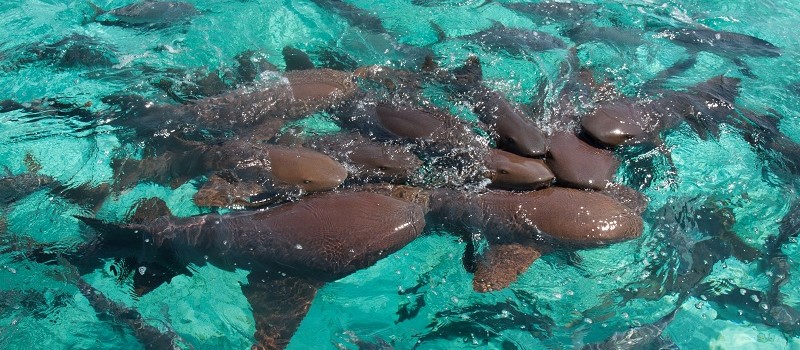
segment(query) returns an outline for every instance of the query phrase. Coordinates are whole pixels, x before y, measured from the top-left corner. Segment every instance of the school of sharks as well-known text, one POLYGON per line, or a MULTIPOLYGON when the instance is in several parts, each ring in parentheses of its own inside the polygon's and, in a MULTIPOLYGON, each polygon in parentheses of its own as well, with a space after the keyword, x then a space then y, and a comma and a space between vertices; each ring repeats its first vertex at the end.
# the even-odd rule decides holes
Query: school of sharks
MULTIPOLYGON (((496 22, 481 31, 457 35, 431 21, 429 30, 442 42, 463 41, 487 51, 523 60, 546 53, 559 55, 555 83, 540 82, 523 104, 484 77, 488 59, 475 54, 448 60, 427 47, 403 43, 384 24, 381 13, 339 0, 306 0, 359 31, 373 45, 392 53, 379 65, 362 63, 354 53, 336 46, 311 48, 290 44, 274 52, 255 47, 230 58, 234 65, 209 71, 140 67, 141 72, 158 72, 159 78, 145 81, 161 98, 120 91, 84 104, 47 96, 25 101, 7 95, 0 105, 0 115, 30 116, 29 123, 48 119, 73 120, 90 127, 109 126, 122 144, 136 145, 138 153, 122 152, 110 159, 111 181, 68 186, 42 172, 42 164, 30 153, 24 158, 25 171, 0 177, 0 201, 4 214, 30 194, 43 191, 82 208, 85 214, 64 217, 79 222, 84 241, 73 246, 39 242, 2 224, 2 252, 16 260, 49 266, 86 298, 97 313, 122 326, 147 349, 193 348, 171 328, 151 324, 135 309, 107 297, 81 276, 105 267, 139 298, 178 277, 194 273, 189 266, 210 264, 224 270, 246 269, 249 273, 240 290, 249 302, 255 324, 252 349, 282 349, 287 347, 322 286, 374 265, 423 235, 447 233, 464 246, 460 264, 471 276, 474 293, 495 293, 510 288, 544 256, 556 256, 556 264, 580 266, 576 252, 659 235, 671 244, 656 255, 677 257, 647 266, 649 273, 632 285, 620 286, 611 304, 669 298, 674 306, 650 323, 608 330, 606 339, 563 344, 586 349, 678 349, 664 332, 690 297, 737 308, 740 319, 777 328, 789 338, 800 334, 800 311, 785 300, 780 289, 790 278, 789 260, 781 249, 800 232, 800 202, 794 202, 763 245, 744 240, 734 231, 735 215, 727 203, 706 198, 678 198, 654 209, 643 191, 676 171, 663 136, 685 126, 699 140, 714 140, 729 132, 745 140, 779 181, 791 184, 800 171, 800 145, 780 130, 778 111, 737 105, 743 79, 760 79, 747 58, 775 60, 783 50, 764 38, 675 21, 655 21, 637 28, 595 25, 591 19, 603 16, 603 5, 577 2, 480 2, 475 8, 499 6, 538 23, 562 23, 562 31, 540 31, 496 22), (582 44, 597 43, 624 48, 646 45, 645 36, 685 48, 687 54, 630 93, 580 60, 582 44), (175 189, 190 183, 196 190, 190 200, 206 214, 174 216, 166 202, 158 197, 139 198, 121 223, 93 217, 105 202, 143 183, 152 183, 175 189), (704 281, 717 263, 730 259, 756 263, 769 280, 768 290, 729 287, 724 292, 704 281), (698 83, 679 89, 668 87, 668 80, 692 70, 707 53, 728 63, 729 73, 695 79, 698 83), (339 128, 335 133, 307 130, 301 120, 321 116, 339 128), (453 105, 467 106, 468 119, 455 112, 453 105), (631 176, 619 179, 620 166, 631 176)), ((87 69, 99 79, 131 79, 131 73, 113 73, 121 62, 113 47, 90 35, 74 33, 60 38, 4 48, 2 66, 6 72, 42 62, 62 70, 87 69)), ((81 26, 114 27, 141 32, 188 27, 210 11, 182 1, 144 0, 109 10, 87 1, 81 26)), ((358 340, 358 348, 394 349, 389 339, 358 340)), ((33 306, 41 298, 3 289, 8 299, 33 306)), ((515 317, 547 328, 554 320, 522 314, 515 317)), ((419 9, 443 6, 447 1, 412 0, 419 9)), ((463 320, 450 323, 452 333, 466 326, 463 320)), ((416 314, 406 309, 397 312, 402 319, 416 314)), ((448 324, 435 328, 445 338, 448 324)), ((0 304, 0 316, 14 303, 0 304)), ((504 342, 503 349, 520 345, 504 342)))

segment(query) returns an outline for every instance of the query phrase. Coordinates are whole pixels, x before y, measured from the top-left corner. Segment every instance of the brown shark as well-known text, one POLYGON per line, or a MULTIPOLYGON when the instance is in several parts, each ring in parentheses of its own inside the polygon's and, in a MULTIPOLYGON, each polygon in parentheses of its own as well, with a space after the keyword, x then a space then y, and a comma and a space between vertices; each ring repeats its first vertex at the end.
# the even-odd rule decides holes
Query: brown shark
POLYGON ((254 144, 240 140, 232 140, 218 145, 208 145, 196 142, 185 142, 185 150, 173 152, 169 151, 159 156, 140 160, 114 160, 114 166, 118 188, 126 187, 142 180, 148 180, 163 184, 179 185, 187 180, 198 176, 216 174, 204 189, 212 191, 195 198, 198 205, 216 205, 227 202, 226 206, 246 203, 249 196, 265 192, 285 190, 299 190, 303 192, 317 192, 330 190, 339 186, 347 176, 347 171, 341 164, 321 153, 300 147, 290 148, 270 145, 254 144), (219 187, 224 184, 219 179, 224 179, 229 186, 219 187))
POLYGON ((365 137, 387 142, 411 143, 413 152, 426 162, 427 168, 434 169, 439 174, 447 174, 439 179, 428 179, 432 184, 444 186, 453 185, 457 186, 463 183, 482 179, 485 172, 483 161, 488 151, 487 143, 476 135, 469 124, 446 111, 428 107, 421 107, 400 103, 379 102, 365 107, 358 111, 351 113, 351 117, 342 117, 340 121, 346 127, 355 129, 365 137))
POLYGON ((595 140, 608 147, 656 140, 656 144, 661 132, 675 127, 685 120, 703 139, 710 134, 716 137, 719 133, 719 124, 723 122, 735 122, 734 101, 738 93, 740 79, 721 76, 717 76, 689 88, 685 91, 665 91, 660 98, 649 101, 641 101, 625 98, 604 103, 582 119, 581 124, 584 132, 595 140))
POLYGON ((373 141, 356 133, 341 133, 310 138, 301 141, 303 146, 325 154, 345 165, 349 172, 347 182, 363 183, 368 182, 382 182, 398 184, 405 184, 413 180, 422 165, 420 160, 410 149, 409 145, 399 145, 386 142, 373 141))
POLYGON ((546 162, 555 175, 556 181, 571 187, 601 190, 610 185, 619 163, 610 151, 596 148, 584 142, 572 133, 558 132, 551 137, 549 157, 546 162))
MULTIPOLYGON (((191 262, 202 264, 209 262, 224 269, 250 268, 249 285, 243 285, 242 289, 252 306, 255 320, 257 348, 284 348, 305 314, 316 291, 324 282, 336 279, 373 264, 381 258, 399 249, 421 234, 426 222, 423 208, 416 204, 369 192, 348 192, 323 194, 260 211, 249 211, 226 214, 213 214, 184 218, 165 216, 147 221, 125 225, 107 224, 94 219, 81 219, 101 233, 100 248, 89 250, 100 255, 114 247, 141 248, 138 258, 141 262, 178 263, 183 266, 191 262)), ((93 259, 82 257, 84 261, 93 259)))
POLYGON ((553 173, 548 167, 543 160, 522 157, 515 154, 496 149, 492 149, 485 160, 487 169, 489 170, 488 177, 491 181, 489 187, 508 190, 532 190, 548 186, 552 183, 555 178, 553 173))
POLYGON ((293 120, 316 112, 337 106, 352 98, 357 94, 358 88, 353 81, 351 73, 327 69, 309 69, 286 72, 271 81, 239 88, 226 93, 201 99, 190 105, 157 105, 139 98, 130 98, 122 102, 124 118, 119 119, 118 123, 135 127, 141 131, 151 132, 167 128, 193 126, 214 131, 247 131, 271 119, 293 120))
MULTIPOLYGON (((467 266, 474 271, 473 287, 476 291, 485 292, 506 288, 540 256, 556 249, 577 249, 597 247, 637 238, 643 233, 643 221, 639 212, 602 193, 566 188, 554 187, 528 192, 491 191, 483 193, 471 193, 446 189, 427 190, 405 186, 373 185, 368 190, 417 204, 428 209, 428 221, 464 236, 468 243, 466 255, 473 254, 470 250, 475 248, 470 243, 475 232, 481 233, 489 242, 489 246, 475 266, 467 266)), ((465 266, 473 264, 467 262, 473 257, 465 256, 465 266)))
POLYGON ((493 136, 498 148, 526 157, 543 157, 547 150, 547 138, 540 128, 519 108, 511 103, 501 94, 487 88, 481 84, 483 78, 481 63, 477 57, 473 56, 466 61, 465 65, 454 70, 452 75, 445 79, 458 95, 466 97, 474 106, 474 110, 482 122, 488 125, 489 133, 493 136))
POLYGON ((447 190, 435 190, 430 198, 431 216, 452 228, 465 232, 482 231, 490 245, 482 260, 478 262, 473 282, 474 290, 483 292, 502 289, 508 286, 536 259, 554 248, 562 247, 571 249, 596 247, 639 237, 643 230, 643 220, 637 213, 609 197, 599 193, 565 188, 552 187, 537 191, 518 193, 495 191, 473 195, 447 190))

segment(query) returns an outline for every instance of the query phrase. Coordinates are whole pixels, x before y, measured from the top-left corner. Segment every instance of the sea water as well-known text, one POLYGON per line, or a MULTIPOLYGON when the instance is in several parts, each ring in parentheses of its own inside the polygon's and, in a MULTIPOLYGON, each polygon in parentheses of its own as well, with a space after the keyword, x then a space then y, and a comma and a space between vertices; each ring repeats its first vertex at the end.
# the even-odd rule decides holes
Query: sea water
MULTIPOLYGON (((615 332, 655 321, 676 308, 676 295, 655 299, 622 297, 641 281, 682 269, 676 248, 682 240, 701 240, 704 233, 677 219, 667 223, 658 210, 670 206, 677 212, 716 203, 733 213, 732 231, 750 246, 761 250, 797 198, 797 179, 777 173, 737 132, 723 125, 719 138, 701 138, 684 124, 663 134, 663 147, 671 157, 671 166, 662 153, 650 152, 623 161, 616 180, 632 185, 640 183, 627 167, 638 158, 656 163, 651 182, 640 188, 650 199, 642 238, 602 248, 545 256, 534 263, 510 288, 482 295, 471 290, 471 276, 460 263, 466 244, 447 232, 429 232, 373 266, 322 287, 289 346, 293 349, 354 349, 365 343, 407 349, 499 348, 508 349, 572 348, 603 340, 615 332), (685 227, 677 239, 670 225, 685 227)), ((99 121, 15 112, 0 113, 0 164, 11 174, 25 173, 27 158, 39 164, 38 172, 69 186, 113 182, 110 159, 138 154, 140 145, 123 143, 118 128, 101 120, 108 107, 100 98, 119 93, 140 95, 157 102, 168 98, 152 84, 168 69, 209 72, 233 67, 235 55, 248 50, 262 51, 270 62, 282 69, 281 49, 287 44, 306 51, 329 46, 348 53, 359 65, 407 63, 390 42, 432 49, 443 67, 457 67, 472 53, 483 61, 486 84, 521 104, 530 103, 542 82, 553 95, 561 84, 558 73, 568 51, 556 50, 513 57, 458 38, 503 22, 506 26, 533 29, 559 36, 575 22, 537 21, 493 2, 475 1, 347 0, 350 5, 380 18, 390 37, 377 38, 309 1, 190 0, 202 12, 185 22, 155 27, 119 27, 90 22, 95 10, 84 0, 11 0, 0 3, 0 98, 26 103, 45 98, 89 106, 99 117, 99 121), (115 55, 110 67, 61 67, 51 61, 17 63, 27 44, 52 43, 73 34, 90 36, 115 55)), ((800 143, 800 40, 797 35, 800 3, 791 1, 648 1, 601 2, 590 20, 597 25, 645 29, 654 21, 695 28, 703 26, 755 36, 782 48, 780 58, 741 57, 756 78, 745 77, 731 59, 701 51, 693 68, 664 82, 665 88, 680 90, 719 74, 743 78, 736 107, 780 114, 779 130, 800 143)), ((51 266, 30 262, 5 248, 0 256, 0 349, 137 349, 142 347, 122 324, 96 313, 85 298, 51 266)), ((254 321, 239 285, 247 281, 247 270, 229 272, 208 265, 190 266, 193 276, 179 276, 139 299, 105 267, 82 277, 112 299, 139 311, 152 325, 179 333, 183 346, 197 349, 248 348, 253 341, 254 321)), ((663 335, 684 349, 800 349, 797 335, 736 314, 736 305, 721 306, 697 292, 682 303, 663 335)), ((636 94, 638 87, 689 54, 685 48, 645 30, 640 46, 585 42, 576 48, 582 65, 627 94, 636 94)), ((85 240, 86 229, 74 216, 93 213, 42 188, 2 209, 6 237, 25 237, 66 250, 85 240)), ((175 215, 188 216, 209 211, 192 205, 195 182, 174 188, 144 183, 109 198, 95 215, 109 221, 121 221, 136 200, 156 196, 164 199, 175 215)), ((703 283, 718 289, 769 290, 770 277, 757 262, 744 262, 731 257, 716 262, 703 283)), ((800 307, 799 250, 795 240, 782 247, 791 267, 790 279, 780 290, 787 306, 800 307)), ((466 108, 433 92, 431 99, 469 119, 466 108)), ((309 129, 336 130, 328 119, 317 116, 302 123, 309 129)), ((129 0, 97 0, 95 5, 108 10, 129 4, 129 0)), ((546 130, 551 116, 546 112, 536 121, 546 130)))

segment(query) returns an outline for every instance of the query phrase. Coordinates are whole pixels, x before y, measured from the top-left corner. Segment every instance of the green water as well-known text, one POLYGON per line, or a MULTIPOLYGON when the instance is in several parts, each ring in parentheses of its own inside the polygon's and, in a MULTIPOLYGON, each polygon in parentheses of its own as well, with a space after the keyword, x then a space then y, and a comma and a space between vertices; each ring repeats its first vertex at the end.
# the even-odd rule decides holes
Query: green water
MULTIPOLYGON (((621 304, 615 292, 646 277, 648 264, 665 261, 657 256, 669 242, 659 235, 664 227, 650 215, 673 200, 718 201, 735 213, 734 232, 752 247, 761 248, 798 196, 796 179, 779 178, 737 133, 723 127, 720 139, 702 140, 685 125, 664 134, 664 147, 670 150, 676 173, 657 172, 653 183, 642 190, 650 199, 643 238, 598 249, 577 251, 577 264, 558 254, 537 260, 509 289, 487 294, 472 292, 471 279, 460 260, 465 244, 447 233, 430 232, 375 265, 322 287, 289 346, 293 349, 357 348, 356 341, 385 341, 398 349, 511 348, 571 348, 602 340, 614 332, 656 320, 674 308, 675 298, 669 295, 659 300, 632 299, 621 304), (413 310, 417 315, 400 321, 400 309, 413 310)), ((361 65, 403 62, 402 54, 386 49, 386 44, 308 1, 192 0, 203 13, 187 23, 156 29, 124 28, 83 22, 93 11, 84 0, 11 0, 0 3, 0 56, 4 68, 0 73, 0 98, 26 102, 47 97, 82 105, 90 101, 94 112, 108 109, 100 98, 118 92, 139 94, 164 103, 169 98, 151 85, 162 73, 144 71, 142 67, 195 69, 205 71, 234 67, 233 57, 246 50, 261 50, 270 62, 282 69, 281 49, 288 44, 308 51, 332 46, 350 54, 361 65), (21 45, 39 42, 51 43, 73 33, 91 36, 114 51, 115 64, 108 68, 63 68, 44 61, 12 66, 21 45)), ((641 28, 653 20, 698 25, 756 36, 782 48, 778 58, 742 57, 758 79, 744 77, 731 60, 701 51, 693 68, 667 82, 668 88, 681 89, 719 74, 743 78, 737 106, 754 110, 773 109, 782 116, 780 130, 800 142, 800 96, 789 87, 800 82, 800 42, 796 33, 800 2, 785 0, 753 3, 724 1, 635 1, 601 3, 594 23, 641 28)), ((400 43, 431 48, 445 67, 459 66, 470 53, 481 57, 486 83, 520 103, 529 103, 540 81, 553 88, 560 87, 559 70, 567 50, 554 50, 515 58, 457 38, 499 23, 560 35, 564 23, 539 23, 495 3, 476 1, 441 1, 427 8, 399 0, 383 1, 349 0, 353 6, 377 14, 390 34, 400 43), (436 23, 451 39, 440 41, 431 23, 436 23)), ((0 303, 0 349, 137 349, 142 347, 125 327, 99 318, 77 289, 60 280, 52 267, 13 258, 13 253, 0 254, 0 289, 19 299, 26 295, 40 295, 42 301, 0 303)), ((193 277, 179 276, 138 300, 130 296, 106 269, 83 277, 111 298, 139 310, 153 325, 174 330, 195 349, 247 348, 253 343, 254 321, 238 283, 247 281, 245 269, 230 273, 211 266, 193 267, 193 277)), ((140 151, 138 145, 123 144, 115 127, 100 123, 12 112, 0 114, 0 164, 16 175, 26 171, 24 159, 31 155, 41 166, 40 172, 70 186, 113 182, 110 159, 140 151)), ((719 317, 715 304, 692 296, 684 304, 664 334, 683 349, 800 349, 800 338, 759 322, 719 317)), ((684 48, 646 31, 641 45, 625 48, 603 43, 584 43, 577 48, 581 63, 628 94, 687 54, 684 48)), ((82 242, 85 229, 73 216, 91 213, 42 189, 3 209, 8 233, 68 248, 82 242)), ((188 216, 208 211, 192 205, 194 182, 175 189, 144 183, 107 200, 96 215, 104 220, 121 221, 136 199, 157 196, 165 200, 175 215, 188 216)), ((767 291, 770 279, 755 263, 729 258, 717 263, 705 281, 732 281, 737 287, 767 291)), ((781 290, 786 304, 800 308, 799 249, 794 241, 784 246, 793 273, 781 290)), ((96 5, 110 9, 128 4, 126 0, 99 0, 96 5)), ((631 180, 624 160, 617 179, 624 182, 631 180)), ((304 122, 307 127, 330 128, 317 118, 304 122)), ((464 109, 445 98, 438 103, 457 111, 464 109)), ((551 116, 547 112, 536 121, 546 130, 551 116)), ((660 154, 643 155, 660 159, 660 154)))

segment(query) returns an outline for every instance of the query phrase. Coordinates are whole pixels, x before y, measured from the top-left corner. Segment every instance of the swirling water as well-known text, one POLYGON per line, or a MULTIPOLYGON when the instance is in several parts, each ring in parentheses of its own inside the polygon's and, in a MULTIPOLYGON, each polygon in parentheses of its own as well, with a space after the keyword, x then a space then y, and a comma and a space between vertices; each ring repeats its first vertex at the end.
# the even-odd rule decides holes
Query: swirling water
MULTIPOLYGON (((95 10, 84 0, 13 0, 1 4, 0 65, 0 98, 29 103, 46 98, 83 106, 101 117, 109 108, 100 99, 116 93, 137 94, 162 102, 169 99, 155 84, 161 77, 232 69, 235 55, 250 50, 262 52, 268 61, 282 68, 281 48, 290 45, 313 53, 324 47, 348 53, 359 65, 381 64, 410 66, 399 44, 431 49, 444 67, 456 67, 471 53, 483 60, 486 83, 521 104, 531 103, 543 82, 550 97, 561 87, 560 70, 569 50, 559 49, 514 55, 459 38, 492 26, 494 22, 553 34, 576 47, 582 65, 630 96, 664 69, 693 53, 652 30, 654 23, 695 28, 702 26, 759 37, 782 49, 779 57, 739 57, 753 74, 747 77, 731 57, 701 50, 693 67, 665 82, 665 88, 679 90, 720 74, 743 78, 736 108, 779 114, 779 129, 800 143, 800 43, 794 30, 800 15, 800 4, 790 0, 752 3, 723 1, 646 1, 600 2, 582 21, 636 32, 633 42, 569 39, 563 32, 577 24, 576 18, 533 18, 494 1, 344 1, 353 7, 378 16, 389 35, 378 35, 347 23, 341 16, 310 1, 193 0, 201 14, 166 26, 120 27, 89 21, 95 10), (110 57, 110 64, 91 67, 66 65, 51 57, 25 61, 29 46, 51 44, 75 34, 88 37, 110 57)), ((776 160, 755 151, 733 127, 722 126, 719 138, 701 138, 684 124, 661 135, 673 166, 658 152, 617 152, 623 162, 616 179, 638 188, 650 198, 643 237, 603 248, 544 256, 508 289, 483 295, 472 291, 471 278, 460 262, 465 244, 447 233, 430 232, 372 266, 321 288, 289 348, 357 348, 365 344, 390 344, 396 348, 570 348, 604 340, 613 333, 658 320, 676 307, 681 282, 674 277, 691 270, 691 254, 721 226, 762 252, 798 199, 797 182, 776 160), (655 163, 649 182, 631 170, 637 161, 655 163), (731 219, 703 225, 703 215, 731 219)), ((27 261, 5 248, 0 256, 0 347, 7 349, 142 348, 135 338, 119 323, 98 316, 86 300, 50 266, 27 261)), ((763 318, 759 296, 770 290, 775 278, 762 260, 746 261, 731 254, 712 260, 713 266, 663 332, 681 348, 791 348, 800 346, 797 327, 780 327, 763 318)), ((141 298, 134 298, 106 267, 83 278, 113 299, 138 310, 154 326, 173 330, 196 349, 247 348, 253 343, 254 321, 238 284, 246 281, 247 270, 227 272, 209 265, 192 267, 193 277, 180 276, 141 298)), ((11 174, 24 174, 34 158, 39 172, 69 187, 113 181, 110 159, 139 152, 137 145, 123 143, 119 128, 103 122, 102 118, 13 111, 0 114, 0 162, 11 174)), ((72 215, 91 215, 90 210, 41 188, 3 207, 4 246, 10 236, 26 237, 67 250, 83 241, 85 229, 72 215)), ((193 183, 173 188, 144 183, 108 199, 95 215, 103 219, 121 221, 137 198, 162 197, 176 215, 189 216, 205 212, 192 204, 193 183)), ((800 307, 797 273, 800 250, 792 238, 782 248, 789 265, 786 283, 779 285, 784 305, 800 307)), ((127 5, 128 0, 101 0, 96 5, 108 9, 127 5)), ((553 111, 546 111, 537 121, 546 130, 553 111)), ((460 110, 454 101, 433 98, 438 104, 460 110)), ((313 118, 307 124, 321 129, 331 125, 313 118)))

